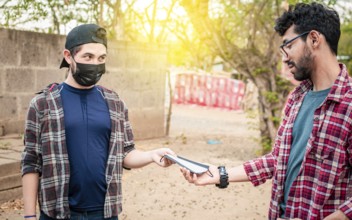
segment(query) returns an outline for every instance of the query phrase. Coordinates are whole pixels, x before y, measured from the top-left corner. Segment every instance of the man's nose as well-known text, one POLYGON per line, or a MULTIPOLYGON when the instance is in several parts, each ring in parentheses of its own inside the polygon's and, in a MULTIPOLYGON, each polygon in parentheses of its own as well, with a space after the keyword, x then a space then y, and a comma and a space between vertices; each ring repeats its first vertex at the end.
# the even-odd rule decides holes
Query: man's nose
POLYGON ((289 60, 288 55, 284 54, 282 54, 281 58, 283 63, 286 63, 286 65, 289 60))
POLYGON ((98 60, 100 59, 93 59, 92 64, 93 64, 97 65, 102 63, 102 62, 98 60))

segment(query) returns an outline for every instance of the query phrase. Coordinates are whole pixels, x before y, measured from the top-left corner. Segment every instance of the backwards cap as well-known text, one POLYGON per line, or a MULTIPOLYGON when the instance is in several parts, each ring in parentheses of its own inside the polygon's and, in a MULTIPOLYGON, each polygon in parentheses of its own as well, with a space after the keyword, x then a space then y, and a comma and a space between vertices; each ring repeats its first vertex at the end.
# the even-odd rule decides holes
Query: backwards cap
MULTIPOLYGON (((99 43, 103 44, 107 49, 107 44, 106 31, 105 29, 95 24, 83 24, 72 29, 68 34, 66 38, 65 49, 69 50, 77 46, 78 46, 89 43, 99 43)), ((63 59, 60 68, 67 67, 69 67, 69 64, 65 61, 67 60, 63 59)))

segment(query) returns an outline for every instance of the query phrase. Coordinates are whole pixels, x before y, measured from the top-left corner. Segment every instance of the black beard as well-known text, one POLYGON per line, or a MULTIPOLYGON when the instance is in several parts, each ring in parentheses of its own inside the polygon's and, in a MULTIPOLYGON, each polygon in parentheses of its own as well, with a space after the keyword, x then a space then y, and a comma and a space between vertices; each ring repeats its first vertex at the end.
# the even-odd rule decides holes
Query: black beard
POLYGON ((300 58, 297 64, 293 62, 288 62, 291 64, 295 66, 296 67, 296 71, 297 72, 293 73, 294 77, 295 80, 299 81, 303 81, 307 79, 311 79, 312 71, 312 67, 313 59, 311 53, 306 46, 304 49, 304 53, 303 57, 300 58))

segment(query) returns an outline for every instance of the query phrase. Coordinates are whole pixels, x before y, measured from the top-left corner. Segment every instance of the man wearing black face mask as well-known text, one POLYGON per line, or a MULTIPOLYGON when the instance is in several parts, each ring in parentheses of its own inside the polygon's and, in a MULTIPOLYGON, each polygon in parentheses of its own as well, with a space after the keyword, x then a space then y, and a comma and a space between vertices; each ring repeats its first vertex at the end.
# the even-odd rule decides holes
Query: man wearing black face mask
POLYGON ((95 85, 99 81, 101 77, 105 72, 105 64, 106 52, 107 44, 106 33, 105 29, 93 24, 79 26, 73 29, 67 36, 64 53, 64 58, 59 68, 69 67, 73 78, 75 82, 84 87, 89 87, 95 85), (75 58, 82 48, 86 44, 97 48, 91 48, 90 47, 91 51, 87 51, 87 54, 83 54, 77 57, 78 61, 75 58), (98 57, 95 61, 93 55, 92 51, 98 51, 102 54, 98 57))
POLYGON ((40 208, 40 220, 65 219, 107 219, 116 220, 122 209, 121 184, 122 168, 138 168, 154 162, 163 167, 173 164, 168 160, 159 160, 166 154, 175 154, 170 149, 164 148, 143 152, 135 149, 132 131, 128 117, 128 110, 124 103, 115 92, 96 85, 105 71, 105 64, 107 53, 106 30, 94 24, 85 24, 75 28, 67 35, 63 60, 60 67, 68 67, 68 74, 64 83, 54 84, 40 93, 31 101, 26 122, 25 138, 25 148, 22 158, 24 213, 24 219, 37 219, 36 212, 36 202, 38 197, 40 208))

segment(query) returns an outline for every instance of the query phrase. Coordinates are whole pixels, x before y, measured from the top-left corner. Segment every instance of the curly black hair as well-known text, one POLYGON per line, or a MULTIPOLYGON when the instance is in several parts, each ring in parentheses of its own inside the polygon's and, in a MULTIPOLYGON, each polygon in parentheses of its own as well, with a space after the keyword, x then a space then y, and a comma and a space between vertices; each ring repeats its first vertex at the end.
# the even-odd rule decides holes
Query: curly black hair
MULTIPOLYGON (((326 6, 322 4, 316 2, 309 4, 303 3, 299 3, 294 6, 290 4, 289 10, 285 12, 276 20, 276 24, 274 28, 277 33, 281 36, 283 36, 287 30, 293 25, 295 25, 294 28, 295 33, 300 34, 307 31, 315 30, 319 32, 324 35, 331 50, 337 56, 338 43, 340 36, 340 21, 338 13, 333 9, 326 6)), ((306 40, 306 37, 301 37, 305 40, 306 40)))

